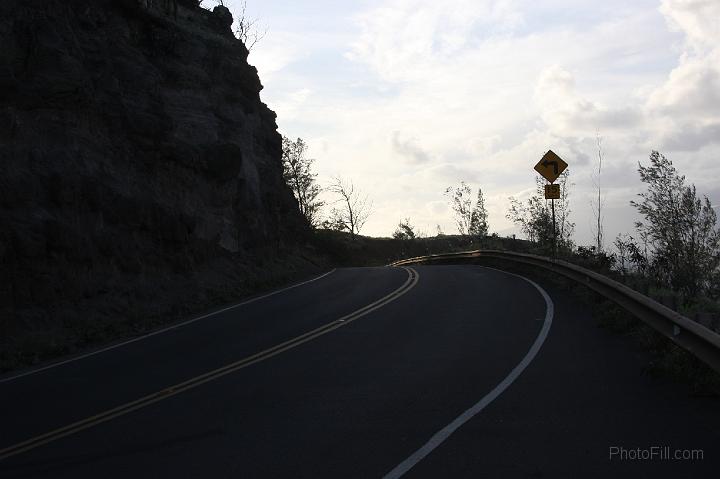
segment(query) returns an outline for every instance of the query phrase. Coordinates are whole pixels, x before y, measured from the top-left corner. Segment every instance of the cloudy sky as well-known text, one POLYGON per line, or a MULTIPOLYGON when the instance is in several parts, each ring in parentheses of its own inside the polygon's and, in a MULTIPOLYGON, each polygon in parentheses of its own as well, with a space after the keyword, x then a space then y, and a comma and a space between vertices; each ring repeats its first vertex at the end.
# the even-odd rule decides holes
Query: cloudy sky
MULTIPOLYGON (((323 0, 248 0, 248 14, 269 30, 249 56, 265 86, 261 98, 277 113, 281 133, 307 140, 321 183, 337 173, 352 180, 374 200, 374 212, 362 233, 389 237, 400 219, 407 217, 427 234, 435 234, 437 223, 447 233, 456 232, 443 190, 462 181, 483 189, 489 210, 491 230, 506 235, 515 231, 505 216, 509 196, 527 197, 534 184, 533 166, 550 147, 570 164, 573 186, 571 200, 578 244, 591 242, 593 174, 597 156, 596 133, 601 135, 606 161, 601 179, 605 194, 606 237, 611 239, 619 232, 631 232, 635 214, 628 202, 642 188, 636 171, 638 161, 646 162, 652 148, 662 152, 717 205, 720 199, 720 0, 607 0, 603 2, 570 0, 365 0, 346 2, 323 0)), ((235 12, 240 1, 224 2, 235 12)))

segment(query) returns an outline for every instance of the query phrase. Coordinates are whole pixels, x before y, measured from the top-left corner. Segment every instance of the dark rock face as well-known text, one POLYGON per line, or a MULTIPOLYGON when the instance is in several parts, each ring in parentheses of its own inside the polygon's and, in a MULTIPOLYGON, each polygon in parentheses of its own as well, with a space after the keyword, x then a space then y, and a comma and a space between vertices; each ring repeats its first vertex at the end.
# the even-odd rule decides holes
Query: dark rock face
POLYGON ((11 323, 21 322, 25 311, 51 316, 61 304, 68 306, 115 291, 119 282, 197 272, 222 257, 230 264, 266 257, 290 245, 306 228, 281 174, 281 143, 273 112, 259 100, 261 85, 255 68, 247 64, 247 49, 230 33, 231 15, 224 6, 212 12, 197 7, 197 1, 135 0, 3 0, 0 4, 0 314, 11 323))

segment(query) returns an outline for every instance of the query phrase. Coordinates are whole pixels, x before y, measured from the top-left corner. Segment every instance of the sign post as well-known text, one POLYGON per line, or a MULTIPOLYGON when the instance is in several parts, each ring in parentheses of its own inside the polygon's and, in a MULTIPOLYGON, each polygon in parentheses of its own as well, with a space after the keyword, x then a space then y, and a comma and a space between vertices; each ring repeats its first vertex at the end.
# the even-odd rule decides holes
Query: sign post
POLYGON ((550 207, 553 211, 553 259, 557 259, 557 226, 555 226, 555 199, 550 199, 550 207))
POLYGON ((555 199, 560 199, 560 185, 553 184, 569 165, 551 150, 548 151, 535 166, 534 169, 550 183, 545 186, 545 198, 551 200, 552 222, 553 233, 552 242, 552 256, 556 259, 556 250, 557 236, 556 219, 554 203, 555 199))

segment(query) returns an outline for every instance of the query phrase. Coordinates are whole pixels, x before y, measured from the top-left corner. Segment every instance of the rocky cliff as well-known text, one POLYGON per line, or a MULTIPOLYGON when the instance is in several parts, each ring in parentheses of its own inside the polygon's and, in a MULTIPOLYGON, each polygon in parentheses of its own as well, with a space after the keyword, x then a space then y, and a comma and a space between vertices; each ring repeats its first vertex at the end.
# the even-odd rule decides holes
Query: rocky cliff
POLYGON ((0 310, 6 357, 9 339, 31 330, 46 341, 63 343, 68 331, 114 330, 116 322, 138 324, 144 317, 181 311, 178 306, 196 296, 197 305, 210 303, 217 287, 230 289, 249 280, 243 276, 260 260, 269 261, 286 251, 306 228, 281 174, 281 141, 272 111, 259 100, 261 86, 256 69, 247 63, 248 50, 231 33, 232 16, 224 6, 208 12, 192 0, 3 0, 0 4, 0 310))

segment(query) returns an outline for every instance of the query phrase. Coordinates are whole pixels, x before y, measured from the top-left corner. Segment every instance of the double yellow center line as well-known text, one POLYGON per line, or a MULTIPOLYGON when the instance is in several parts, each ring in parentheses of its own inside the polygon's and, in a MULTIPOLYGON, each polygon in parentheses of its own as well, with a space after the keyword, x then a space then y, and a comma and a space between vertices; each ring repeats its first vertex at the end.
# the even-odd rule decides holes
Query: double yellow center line
POLYGON ((0 450, 0 460, 5 459, 92 427, 202 385, 249 366, 280 354, 344 326, 372 312, 397 299, 406 293, 416 285, 419 279, 419 275, 413 268, 403 267, 408 274, 408 278, 400 287, 384 297, 334 321, 267 349, 237 361, 127 403, 73 423, 0 450))

